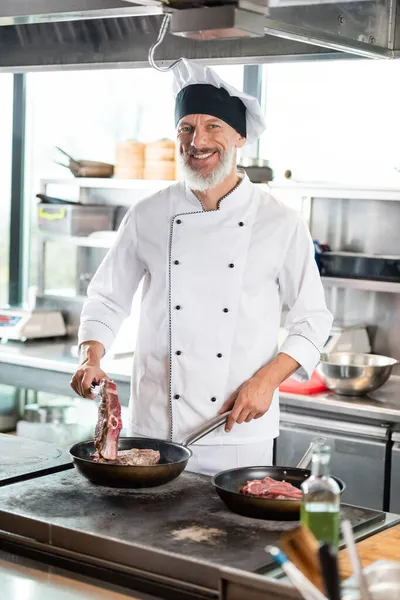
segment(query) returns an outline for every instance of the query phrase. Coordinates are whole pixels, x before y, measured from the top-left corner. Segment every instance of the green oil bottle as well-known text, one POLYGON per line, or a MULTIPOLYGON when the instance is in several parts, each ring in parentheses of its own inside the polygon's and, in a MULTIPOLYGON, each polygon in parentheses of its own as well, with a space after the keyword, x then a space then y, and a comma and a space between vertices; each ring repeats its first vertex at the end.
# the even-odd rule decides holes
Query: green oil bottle
POLYGON ((340 490, 338 484, 330 475, 329 469, 330 459, 330 447, 326 445, 322 446, 317 446, 312 455, 312 461, 311 476, 301 485, 302 491, 301 523, 308 527, 320 543, 328 543, 333 545, 337 550, 339 543, 340 519, 340 490))

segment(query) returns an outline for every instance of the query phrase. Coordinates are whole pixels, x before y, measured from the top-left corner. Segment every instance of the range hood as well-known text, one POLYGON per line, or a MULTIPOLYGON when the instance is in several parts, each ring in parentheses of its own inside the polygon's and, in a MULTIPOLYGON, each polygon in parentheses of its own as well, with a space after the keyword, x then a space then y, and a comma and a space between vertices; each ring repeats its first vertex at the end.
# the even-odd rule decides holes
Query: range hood
POLYGON ((330 58, 357 56, 376 58, 396 58, 400 45, 400 11, 395 0, 363 0, 335 2, 328 0, 137 0, 133 2, 129 0, 0 0, 0 71, 20 71, 44 69, 79 68, 116 66, 137 67, 148 66, 148 50, 156 40, 165 12, 171 13, 170 29, 156 55, 158 63, 166 66, 182 56, 205 61, 209 64, 225 62, 256 63, 321 57, 330 58))

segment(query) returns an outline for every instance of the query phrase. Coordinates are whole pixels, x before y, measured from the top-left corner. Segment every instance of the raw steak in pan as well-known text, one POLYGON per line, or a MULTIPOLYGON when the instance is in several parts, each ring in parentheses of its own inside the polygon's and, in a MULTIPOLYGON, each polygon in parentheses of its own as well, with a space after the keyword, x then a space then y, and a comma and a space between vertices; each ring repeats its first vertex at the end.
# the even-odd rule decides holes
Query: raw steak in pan
POLYGON ((291 484, 287 482, 275 480, 269 477, 267 477, 262 480, 256 480, 248 481, 246 485, 239 490, 244 494, 263 498, 276 499, 293 499, 300 500, 302 497, 302 491, 291 484))

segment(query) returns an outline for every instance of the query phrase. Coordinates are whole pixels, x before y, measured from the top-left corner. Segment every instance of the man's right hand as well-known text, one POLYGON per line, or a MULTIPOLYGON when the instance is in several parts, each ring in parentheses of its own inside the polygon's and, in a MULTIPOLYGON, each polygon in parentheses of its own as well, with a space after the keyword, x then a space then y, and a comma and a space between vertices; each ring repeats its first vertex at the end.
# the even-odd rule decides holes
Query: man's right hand
POLYGON ((81 364, 73 376, 69 386, 81 397, 86 398, 95 399, 96 396, 92 393, 91 388, 94 382, 99 383, 101 379, 109 379, 108 375, 100 368, 100 360, 104 353, 104 348, 101 343, 94 341, 83 342, 80 348, 80 352, 81 364))

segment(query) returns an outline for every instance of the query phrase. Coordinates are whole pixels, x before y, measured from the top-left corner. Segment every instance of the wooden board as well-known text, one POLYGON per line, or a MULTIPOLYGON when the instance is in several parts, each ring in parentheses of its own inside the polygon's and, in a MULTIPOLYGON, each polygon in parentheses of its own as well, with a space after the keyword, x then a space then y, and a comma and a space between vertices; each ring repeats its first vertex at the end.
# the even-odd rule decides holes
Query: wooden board
MULTIPOLYGON (((363 567, 365 567, 378 560, 382 559, 400 561, 400 524, 370 537, 358 543, 357 548, 363 567)), ((339 564, 341 575, 344 579, 352 575, 352 570, 347 550, 346 549, 339 552, 339 564)))

